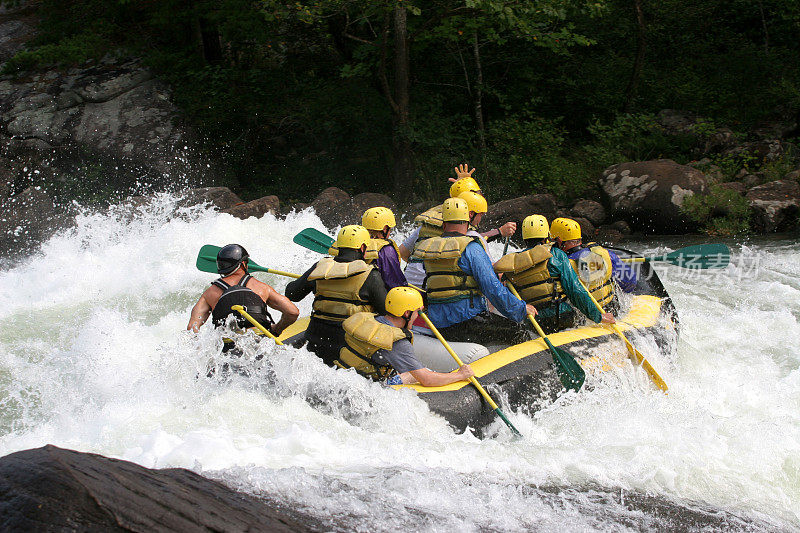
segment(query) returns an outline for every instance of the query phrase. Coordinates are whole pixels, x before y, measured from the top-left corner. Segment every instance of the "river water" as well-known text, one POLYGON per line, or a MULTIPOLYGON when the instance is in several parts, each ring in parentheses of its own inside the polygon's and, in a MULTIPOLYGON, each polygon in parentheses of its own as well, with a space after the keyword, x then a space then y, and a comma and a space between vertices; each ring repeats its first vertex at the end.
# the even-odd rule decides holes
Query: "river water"
MULTIPOLYGON (((225 380, 202 378, 209 358, 220 351, 221 334, 205 326, 197 337, 184 331, 192 304, 214 277, 193 268, 200 245, 241 242, 260 265, 300 273, 319 257, 290 241, 304 227, 324 228, 311 210, 279 220, 271 216, 243 221, 199 207, 175 210, 176 199, 164 194, 145 207, 78 216, 78 225, 53 237, 33 256, 0 273, 0 455, 49 444, 130 460, 150 468, 184 467, 314 516, 330 529, 374 531, 395 529, 523 531, 628 530, 702 527, 703 522, 665 522, 673 503, 679 515, 726 516, 709 529, 800 530, 800 247, 792 239, 735 244, 732 265, 721 271, 689 274, 674 267, 660 267, 661 276, 678 309, 683 329, 676 356, 663 355, 645 338, 639 346, 671 387, 668 397, 652 389, 643 373, 628 365, 592 382, 594 391, 568 394, 531 416, 507 411, 525 438, 515 441, 499 422, 486 440, 454 432, 411 393, 386 389, 348 372, 328 368, 307 351, 249 342, 248 357, 264 354, 262 363, 252 360, 252 376, 225 380)), ((651 240, 627 245, 641 252, 665 251, 683 245, 685 241, 651 240)), ((259 278, 282 290, 288 279, 260 274, 259 278)), ((310 297, 299 306, 308 314, 310 297)))

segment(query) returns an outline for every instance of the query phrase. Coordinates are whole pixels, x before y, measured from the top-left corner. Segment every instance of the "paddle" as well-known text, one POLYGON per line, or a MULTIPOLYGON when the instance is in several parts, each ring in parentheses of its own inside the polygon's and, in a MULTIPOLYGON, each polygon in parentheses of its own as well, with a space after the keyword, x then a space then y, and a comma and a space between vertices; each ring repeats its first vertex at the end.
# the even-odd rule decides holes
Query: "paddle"
POLYGON ((253 318, 241 305, 235 305, 230 308, 239 313, 255 327, 261 332, 265 335, 274 340, 277 345, 283 345, 282 341, 281 341, 270 331, 253 318))
POLYGON ((504 256, 508 253, 507 252, 509 245, 510 239, 510 235, 505 238, 503 253, 502 255, 504 256))
POLYGON ((313 251, 324 254, 327 254, 329 249, 334 243, 335 239, 313 228, 307 228, 294 235, 293 242, 313 251))
MULTIPOLYGON (((611 324, 612 328, 616 333, 624 342, 629 353, 630 358, 641 365, 656 386, 667 394, 668 388, 665 382, 643 355, 635 348, 625 336, 616 324, 611 324)), ((579 280, 586 290, 594 304, 601 313, 605 312, 602 307, 588 290, 579 276, 579 280)))
MULTIPOLYGON (((585 380, 585 373, 583 369, 576 360, 575 356, 565 350, 555 347, 548 338, 537 322, 532 314, 527 314, 528 318, 538 334, 544 341, 552 353, 559 377, 563 385, 567 390, 572 389, 577 392, 581 387, 585 380)), ((522 300, 514 286, 509 281, 505 284, 513 295, 522 300)))
MULTIPOLYGON (((510 421, 488 393, 473 376, 468 379, 476 387, 479 392, 496 413, 512 431, 517 436, 521 436, 521 434, 510 421)), ((463 362, 453 350, 424 312, 420 311, 419 314, 434 334, 453 358, 459 367, 463 366, 463 362)))
POLYGON ((697 269, 726 268, 730 262, 730 248, 726 245, 717 243, 715 244, 708 244, 688 246, 660 256, 625 258, 621 261, 632 263, 648 261, 651 262, 657 261, 670 263, 684 268, 697 269))
MULTIPOLYGON (((220 247, 212 245, 204 245, 199 251, 196 262, 196 267, 203 272, 217 273, 216 257, 220 247)), ((300 275, 292 273, 275 270, 260 266, 251 259, 248 262, 248 271, 253 272, 264 272, 299 279, 300 275)))

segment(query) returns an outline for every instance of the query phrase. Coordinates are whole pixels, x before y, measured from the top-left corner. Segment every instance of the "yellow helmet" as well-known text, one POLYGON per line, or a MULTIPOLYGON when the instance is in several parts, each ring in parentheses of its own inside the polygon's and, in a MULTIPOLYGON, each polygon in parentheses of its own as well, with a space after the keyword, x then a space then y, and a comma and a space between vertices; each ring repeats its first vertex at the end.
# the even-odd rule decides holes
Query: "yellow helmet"
POLYGON ((535 215, 531 215, 525 218, 522 223, 522 235, 523 239, 541 239, 549 237, 550 233, 546 217, 537 214, 535 215))
POLYGON ((423 307, 423 300, 419 291, 406 286, 392 288, 388 293, 385 300, 385 307, 387 312, 394 316, 401 317, 408 311, 414 311, 423 307))
POLYGON ((339 249, 345 248, 360 249, 362 245, 367 245, 371 242, 371 237, 367 229, 362 226, 356 225, 350 225, 342 227, 337 236, 336 245, 339 249))
POLYGON ((558 238, 562 241, 568 241, 582 238, 581 229, 579 223, 571 219, 565 218, 557 218, 551 223, 550 232, 553 238, 558 238))
POLYGON ((486 213, 488 207, 486 199, 481 195, 473 191, 465 191, 458 195, 458 197, 466 201, 469 209, 469 211, 476 213, 486 213))
POLYGON ((482 192, 476 180, 471 177, 464 177, 460 178, 453 183, 450 188, 450 197, 454 198, 459 197, 460 194, 467 191, 482 192))
POLYGON ((461 198, 448 198, 442 205, 442 218, 443 222, 452 222, 456 223, 469 221, 469 207, 466 201, 461 198))
POLYGON ((394 228, 396 224, 395 216, 391 210, 385 207, 374 207, 365 211, 362 217, 362 226, 369 230, 373 230, 382 231, 387 226, 390 228, 394 228))

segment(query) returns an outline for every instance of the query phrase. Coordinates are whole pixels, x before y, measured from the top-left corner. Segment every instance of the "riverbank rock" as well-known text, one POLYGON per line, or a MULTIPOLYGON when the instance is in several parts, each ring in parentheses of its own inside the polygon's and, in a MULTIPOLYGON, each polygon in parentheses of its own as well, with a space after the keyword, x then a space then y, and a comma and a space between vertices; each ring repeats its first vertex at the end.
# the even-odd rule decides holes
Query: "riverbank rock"
POLYGON ((746 194, 747 188, 745 184, 741 182, 724 182, 717 185, 720 187, 720 188, 730 190, 742 195, 746 194))
POLYGON ((748 191, 746 197, 750 203, 754 218, 753 222, 756 229, 764 233, 789 230, 797 227, 800 210, 800 185, 797 181, 789 180, 778 180, 754 187, 748 191))
POLYGON ((217 209, 221 211, 229 210, 235 206, 244 204, 241 198, 226 187, 205 187, 201 188, 195 188, 187 190, 184 194, 184 198, 178 203, 179 207, 186 207, 209 203, 217 209))
POLYGON ((488 210, 481 223, 481 230, 486 230, 496 228, 508 222, 516 222, 518 226, 516 236, 521 239, 521 224, 525 217, 532 214, 542 214, 550 221, 555 218, 558 208, 555 197, 549 194, 536 194, 504 200, 488 206, 488 210))
POLYGON ((62 211, 56 207, 52 198, 41 190, 35 187, 29 187, 15 195, 0 199, 0 257, 6 256, 15 250, 31 251, 37 244, 53 235, 60 226, 66 222, 62 211))
POLYGON ((314 531, 320 529, 314 520, 297 515, 293 516, 273 506, 184 469, 151 470, 129 462, 49 446, 10 454, 0 459, 0 528, 4 531, 210 531, 231 532, 254 531, 314 531))
POLYGON ((571 209, 571 215, 575 217, 584 218, 588 220, 595 226, 602 224, 606 218, 605 208, 598 202, 584 199, 577 202, 571 209))
POLYGON ((708 188, 704 174, 693 167, 678 164, 671 160, 663 159, 651 161, 625 163, 614 165, 605 170, 600 180, 600 185, 607 197, 611 210, 611 217, 625 219, 638 231, 649 231, 662 234, 677 233, 695 230, 697 226, 680 210, 686 197, 696 194, 705 194, 708 188))
POLYGON ((278 197, 274 195, 270 195, 248 202, 233 206, 229 208, 223 209, 223 212, 228 213, 240 219, 246 219, 252 217, 260 218, 267 213, 271 213, 274 215, 280 214, 280 201, 278 197))
POLYGON ((383 194, 373 193, 362 193, 351 198, 347 192, 336 187, 330 187, 322 191, 312 202, 311 205, 325 226, 330 229, 349 224, 360 224, 363 213, 369 208, 383 206, 396 211, 396 207, 392 199, 383 194))

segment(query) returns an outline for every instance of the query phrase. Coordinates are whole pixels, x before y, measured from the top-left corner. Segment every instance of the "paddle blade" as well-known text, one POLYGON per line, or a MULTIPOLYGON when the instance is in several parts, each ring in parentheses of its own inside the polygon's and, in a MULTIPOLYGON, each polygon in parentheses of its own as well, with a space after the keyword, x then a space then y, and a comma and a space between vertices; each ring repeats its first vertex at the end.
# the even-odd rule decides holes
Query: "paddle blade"
POLYGON ((293 242, 310 250, 327 255, 328 250, 335 241, 333 238, 313 228, 306 228, 294 236, 293 242))
POLYGON ((654 259, 668 262, 680 267, 692 269, 704 269, 723 268, 727 267, 730 262, 730 250, 727 245, 716 243, 718 244, 707 244, 685 247, 654 259))
POLYGON ((572 389, 577 392, 582 386, 585 380, 585 372, 572 354, 561 348, 556 347, 545 337, 545 342, 551 350, 558 374, 563 386, 568 390, 572 389))

